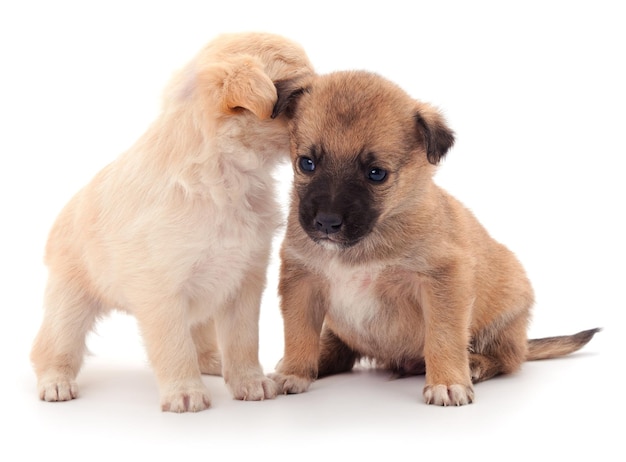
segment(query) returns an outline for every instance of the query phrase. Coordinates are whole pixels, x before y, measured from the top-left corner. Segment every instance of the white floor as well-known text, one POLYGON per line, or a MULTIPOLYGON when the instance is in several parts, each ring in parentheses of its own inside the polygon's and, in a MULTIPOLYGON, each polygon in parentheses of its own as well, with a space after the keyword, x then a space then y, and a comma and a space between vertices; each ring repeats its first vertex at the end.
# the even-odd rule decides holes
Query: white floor
MULTIPOLYGON (((611 461, 626 455, 619 441, 623 436, 622 418, 626 410, 619 390, 622 380, 615 366, 624 362, 617 354, 617 329, 604 329, 584 350, 566 358, 525 364, 521 372, 476 385, 476 403, 455 409, 423 405, 421 398, 423 376, 392 380, 385 371, 362 370, 318 380, 306 394, 282 396, 262 402, 244 402, 232 400, 221 377, 204 377, 214 396, 211 409, 195 414, 173 414, 160 412, 155 381, 145 359, 133 318, 117 314, 102 323, 98 336, 91 337, 92 356, 88 358, 79 377, 80 398, 67 403, 47 403, 37 400, 35 378, 23 357, 15 358, 15 381, 2 381, 4 437, 3 452, 19 454, 19 460, 104 460, 159 456, 211 458, 218 454, 230 460, 246 460, 255 456, 312 460, 338 460, 342 457, 458 457, 464 460, 545 460, 549 458, 611 461)), ((269 373, 279 356, 278 344, 265 337, 279 333, 266 328, 261 341, 272 348, 262 348, 263 363, 269 373)))

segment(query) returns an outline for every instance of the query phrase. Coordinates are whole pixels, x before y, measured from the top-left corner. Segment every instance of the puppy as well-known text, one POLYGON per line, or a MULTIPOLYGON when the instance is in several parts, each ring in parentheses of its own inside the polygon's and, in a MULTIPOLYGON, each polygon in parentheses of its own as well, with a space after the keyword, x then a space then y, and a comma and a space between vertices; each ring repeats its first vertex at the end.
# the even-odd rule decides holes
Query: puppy
POLYGON ((291 155, 295 175, 286 235, 281 249, 282 260, 279 287, 285 332, 285 353, 273 376, 284 393, 301 393, 318 377, 348 371, 362 358, 403 375, 425 373, 425 403, 440 405, 464 405, 474 401, 473 383, 518 370, 523 361, 565 355, 585 345, 597 330, 590 330, 571 336, 528 341, 526 334, 534 293, 522 267, 511 251, 492 239, 471 213, 461 204, 432 181, 435 166, 453 145, 454 136, 437 109, 413 99, 396 85, 376 75, 364 72, 339 72, 313 78, 306 91, 279 98, 274 115, 286 113, 290 119, 291 155))
POLYGON ((64 207, 50 232, 45 259, 49 270, 43 322, 30 353, 42 401, 65 401, 78 397, 77 377, 86 349, 85 338, 98 318, 115 308, 135 315, 158 383, 162 410, 175 412, 200 411, 210 406, 210 395, 200 373, 222 375, 234 398, 246 400, 273 398, 277 392, 276 384, 264 375, 258 359, 258 317, 272 237, 281 215, 274 194, 272 168, 280 161, 289 159, 287 120, 270 118, 280 90, 292 94, 299 81, 314 72, 302 47, 279 36, 264 33, 224 34, 207 45, 172 81, 165 92, 162 113, 134 146, 105 168, 64 207))

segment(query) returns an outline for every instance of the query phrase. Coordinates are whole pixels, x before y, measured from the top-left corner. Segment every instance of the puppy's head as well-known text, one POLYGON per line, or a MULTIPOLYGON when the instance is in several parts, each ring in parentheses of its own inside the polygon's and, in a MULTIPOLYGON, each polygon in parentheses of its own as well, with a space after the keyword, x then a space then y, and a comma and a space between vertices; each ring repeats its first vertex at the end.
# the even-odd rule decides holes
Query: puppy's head
POLYGON ((245 109, 253 113, 260 119, 269 119, 279 98, 289 98, 291 94, 305 85, 306 78, 313 74, 313 68, 303 48, 297 43, 275 34, 252 32, 253 33, 225 34, 214 41, 214 47, 220 50, 223 61, 230 66, 229 73, 224 82, 223 91, 224 111, 235 111, 245 109))
POLYGON ((306 78, 313 74, 313 68, 303 48, 298 44, 279 35, 259 32, 224 34, 211 41, 173 82, 167 95, 173 95, 172 101, 197 102, 201 111, 209 115, 235 115, 247 112, 254 114, 258 119, 269 119, 279 97, 292 92, 303 85, 306 78))
POLYGON ((296 214, 301 226, 312 240, 329 248, 350 248, 368 240, 368 236, 384 234, 398 229, 428 198, 435 166, 445 155, 454 142, 453 132, 447 127, 441 115, 431 106, 414 100, 396 85, 374 73, 347 71, 315 77, 304 91, 297 91, 278 99, 274 112, 284 112, 290 118, 291 154, 295 174, 291 214, 296 214))

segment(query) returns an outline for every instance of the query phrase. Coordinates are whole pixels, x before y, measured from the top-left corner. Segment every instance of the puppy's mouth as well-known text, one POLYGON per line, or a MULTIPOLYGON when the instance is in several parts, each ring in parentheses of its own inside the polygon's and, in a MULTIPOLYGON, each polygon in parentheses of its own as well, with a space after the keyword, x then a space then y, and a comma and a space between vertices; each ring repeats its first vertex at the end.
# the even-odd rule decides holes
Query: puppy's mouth
POLYGON ((336 235, 323 235, 319 234, 313 235, 309 234, 309 236, 316 244, 321 246, 329 250, 337 250, 346 249, 353 246, 358 243, 361 239, 351 240, 347 240, 336 235))

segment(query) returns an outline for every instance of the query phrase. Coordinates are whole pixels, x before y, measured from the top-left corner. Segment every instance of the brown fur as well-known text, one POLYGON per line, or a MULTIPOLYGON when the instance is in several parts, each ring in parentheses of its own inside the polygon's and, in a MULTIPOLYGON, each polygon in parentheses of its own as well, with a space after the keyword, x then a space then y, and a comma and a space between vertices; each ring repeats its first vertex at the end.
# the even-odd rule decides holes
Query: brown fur
POLYGON ((527 330, 533 298, 533 290, 519 261, 506 247, 492 239, 467 208, 431 181, 437 164, 452 145, 455 137, 435 107, 414 100, 396 85, 376 75, 363 72, 340 72, 316 77, 302 95, 276 105, 289 112, 294 183, 288 225, 281 251, 282 262, 279 289, 285 329, 285 354, 273 376, 285 393, 303 392, 316 377, 350 370, 359 359, 366 358, 401 374, 426 372, 424 395, 426 403, 442 405, 463 405, 474 400, 473 382, 516 371, 525 360, 565 355, 585 345, 597 330, 573 336, 531 341, 529 346, 527 330))
POLYGON ((77 377, 86 348, 85 338, 98 318, 115 308, 135 314, 159 386, 162 410, 175 412, 198 411, 210 406, 210 396, 200 374, 221 374, 236 399, 259 400, 276 396, 277 385, 264 375, 258 359, 258 317, 271 243, 281 212, 274 196, 273 167, 288 156, 288 136, 285 118, 269 119, 281 92, 294 92, 300 80, 314 72, 302 47, 272 33, 224 34, 208 44, 171 82, 165 93, 161 115, 135 145, 95 176, 63 209, 51 230, 46 249, 46 261, 49 271, 44 318, 31 352, 41 400, 64 401, 78 397, 77 377))

